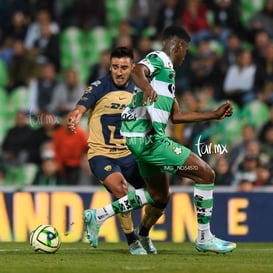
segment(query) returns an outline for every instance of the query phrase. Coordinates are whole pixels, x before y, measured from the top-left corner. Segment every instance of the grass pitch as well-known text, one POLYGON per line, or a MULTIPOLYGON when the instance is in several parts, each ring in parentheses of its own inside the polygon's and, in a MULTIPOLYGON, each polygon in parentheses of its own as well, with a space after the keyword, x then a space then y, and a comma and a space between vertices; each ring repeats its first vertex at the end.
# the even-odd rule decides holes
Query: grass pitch
POLYGON ((200 253, 195 250, 193 243, 185 243, 179 244, 167 242, 154 242, 158 250, 158 255, 152 255, 134 256, 130 255, 125 242, 117 243, 113 244, 100 242, 98 249, 91 248, 87 243, 63 243, 58 252, 54 254, 35 253, 28 243, 2 243, 0 245, 0 273, 78 273, 76 272, 84 273, 137 273, 141 272, 154 273, 215 273, 273 273, 273 243, 241 243, 237 244, 237 248, 234 252, 226 254, 204 253, 200 253))

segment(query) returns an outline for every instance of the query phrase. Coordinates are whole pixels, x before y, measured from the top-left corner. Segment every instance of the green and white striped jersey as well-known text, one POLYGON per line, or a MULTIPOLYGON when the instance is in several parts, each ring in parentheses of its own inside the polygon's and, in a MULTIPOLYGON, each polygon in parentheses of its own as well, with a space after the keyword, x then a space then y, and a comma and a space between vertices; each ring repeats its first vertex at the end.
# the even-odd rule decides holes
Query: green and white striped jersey
POLYGON ((158 100, 151 105, 148 102, 146 106, 142 106, 143 91, 137 88, 131 102, 122 113, 121 118, 122 118, 121 135, 129 137, 145 137, 153 128, 157 135, 165 135, 165 130, 172 108, 175 96, 175 72, 171 61, 167 54, 162 51, 153 51, 138 63, 145 65, 150 70, 149 79, 150 83, 158 95, 158 100))

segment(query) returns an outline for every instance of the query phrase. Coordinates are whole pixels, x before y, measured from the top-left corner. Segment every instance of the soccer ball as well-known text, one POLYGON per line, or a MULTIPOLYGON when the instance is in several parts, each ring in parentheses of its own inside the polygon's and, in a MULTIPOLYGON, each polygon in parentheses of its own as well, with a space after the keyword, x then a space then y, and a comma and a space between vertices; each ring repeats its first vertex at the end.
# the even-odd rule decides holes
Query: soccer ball
POLYGON ((47 225, 43 224, 45 225, 40 225, 33 230, 30 234, 30 244, 36 252, 40 251, 46 253, 54 253, 60 248, 61 242, 59 234, 57 230, 54 226, 50 225, 47 225))

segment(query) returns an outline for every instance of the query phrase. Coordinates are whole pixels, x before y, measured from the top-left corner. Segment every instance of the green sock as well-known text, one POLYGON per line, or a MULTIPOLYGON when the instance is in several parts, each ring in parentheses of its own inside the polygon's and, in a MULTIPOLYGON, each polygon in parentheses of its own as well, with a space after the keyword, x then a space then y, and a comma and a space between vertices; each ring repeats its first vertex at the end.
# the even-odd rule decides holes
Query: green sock
POLYGON ((116 200, 111 204, 105 206, 105 207, 98 209, 96 209, 96 217, 98 221, 104 221, 115 214, 122 213, 141 208, 144 205, 148 203, 150 204, 154 204, 154 202, 150 195, 146 189, 142 188, 143 189, 138 189, 134 191, 132 191, 127 195, 121 198, 116 200))
POLYGON ((115 214, 129 211, 138 209, 142 207, 144 205, 148 203, 150 204, 154 204, 154 202, 150 196, 147 190, 142 188, 143 189, 138 189, 134 191, 129 192, 128 195, 125 196, 113 202, 112 205, 115 214))
POLYGON ((213 205, 213 192, 214 184, 195 184, 194 191, 194 203, 196 207, 197 214, 198 228, 198 236, 197 240, 200 242, 207 240, 211 236, 210 227, 210 223, 212 215, 213 205))

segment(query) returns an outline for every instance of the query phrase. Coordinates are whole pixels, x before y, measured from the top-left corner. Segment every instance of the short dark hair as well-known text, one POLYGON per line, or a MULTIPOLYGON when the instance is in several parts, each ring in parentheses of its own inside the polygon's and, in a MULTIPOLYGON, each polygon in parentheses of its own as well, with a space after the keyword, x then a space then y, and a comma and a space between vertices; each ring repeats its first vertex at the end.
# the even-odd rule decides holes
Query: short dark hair
POLYGON ((181 39, 187 42, 190 42, 191 39, 189 35, 184 28, 177 26, 173 25, 168 27, 163 31, 163 40, 166 40, 172 37, 176 36, 181 39))
POLYGON ((133 49, 126 47, 117 47, 113 49, 110 56, 111 60, 114 57, 118 58, 127 57, 131 58, 133 60, 134 58, 133 49))

